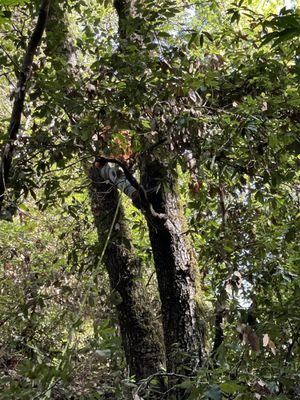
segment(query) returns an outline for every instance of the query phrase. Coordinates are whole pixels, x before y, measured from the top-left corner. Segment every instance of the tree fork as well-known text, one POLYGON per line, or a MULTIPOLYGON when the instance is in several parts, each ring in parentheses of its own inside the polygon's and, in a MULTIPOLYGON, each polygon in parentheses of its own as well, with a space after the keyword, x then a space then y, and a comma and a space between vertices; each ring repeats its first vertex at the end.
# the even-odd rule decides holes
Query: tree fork
POLYGON ((184 233, 186 231, 183 213, 176 186, 176 181, 165 164, 151 156, 142 158, 142 178, 144 186, 147 190, 148 194, 122 162, 114 159, 100 158, 96 157, 93 170, 93 182, 110 182, 114 189, 119 189, 127 194, 132 200, 136 207, 142 211, 147 220, 159 287, 160 296, 162 304, 162 311, 167 363, 168 370, 174 372, 189 373, 202 363, 202 352, 203 332, 202 315, 199 283, 199 279, 194 252, 188 239, 184 233), (139 198, 141 190, 145 197, 139 198), (162 188, 168 186, 167 192, 162 188))
POLYGON ((138 380, 145 378, 159 370, 163 362, 163 353, 160 341, 158 322, 154 320, 150 305, 146 295, 144 284, 141 280, 141 263, 134 251, 128 229, 125 222, 124 211, 119 202, 119 194, 117 189, 99 176, 97 168, 91 167, 90 176, 92 183, 90 192, 93 212, 100 244, 104 248, 107 236, 110 230, 111 234, 104 253, 104 263, 108 272, 111 289, 117 297, 116 306, 123 345, 130 375, 134 375, 138 380))

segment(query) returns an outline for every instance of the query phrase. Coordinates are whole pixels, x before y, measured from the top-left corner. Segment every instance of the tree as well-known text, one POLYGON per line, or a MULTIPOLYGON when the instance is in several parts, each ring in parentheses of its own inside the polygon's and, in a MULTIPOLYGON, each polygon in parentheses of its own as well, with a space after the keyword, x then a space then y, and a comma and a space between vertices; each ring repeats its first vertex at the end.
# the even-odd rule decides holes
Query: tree
MULTIPOLYGON (((175 168, 170 167, 169 159, 164 159, 162 155, 157 156, 148 153, 142 156, 140 162, 141 168, 142 184, 146 192, 150 193, 147 197, 154 210, 165 217, 148 218, 148 226, 154 259, 162 308, 162 317, 167 360, 167 368, 169 372, 176 372, 191 371, 202 363, 202 344, 203 328, 200 321, 201 317, 200 306, 197 302, 196 291, 200 284, 196 282, 198 275, 196 271, 195 258, 187 237, 184 233, 185 229, 184 217, 182 212, 176 187, 175 168)), ((131 46, 130 56, 135 57, 135 52, 139 52, 143 37, 142 31, 131 29, 129 24, 138 24, 142 5, 140 3, 116 1, 115 6, 119 19, 119 27, 120 47, 126 54, 126 46, 131 46), (127 31, 131 31, 131 35, 127 31)), ((151 145, 145 134, 141 144, 146 148, 151 145)), ((133 128, 142 135, 138 122, 133 128)), ((148 107, 144 102, 140 107, 148 107)), ((145 71, 139 71, 142 75, 145 71)), ((155 69, 152 73, 156 73, 155 69)))
MULTIPOLYGON (((23 399, 48 397, 73 398, 161 398, 246 399, 253 398, 286 400, 298 397, 299 299, 298 242, 299 86, 299 12, 295 9, 277 9, 277 4, 245 0, 238 3, 150 1, 104 3, 69 0, 64 5, 68 14, 68 29, 55 27, 41 44, 36 57, 10 176, 10 197, 15 207, 12 222, 0 221, 0 320, 1 336, 0 375, 1 397, 23 399), (158 348, 152 314, 163 321, 168 371, 157 371, 158 348), (205 302, 206 312, 200 318, 199 334, 195 321, 198 274, 201 278, 201 301, 205 302), (97 228, 98 238, 90 208, 89 186, 91 182, 97 228), (200 365, 198 352, 203 324, 205 328, 205 345, 200 365), (83 172, 83 165, 94 162, 92 182, 83 172), (146 378, 139 381, 128 376, 126 364, 139 375, 146 378), (136 350, 144 359, 143 365, 136 363, 136 350), (168 382, 169 388, 158 387, 158 379, 168 382), (115 188, 123 189, 132 199, 126 199, 115 188), (122 338, 127 357, 125 364, 120 342, 122 338), (132 337, 144 344, 135 350, 132 337), (137 308, 137 298, 142 298, 142 308, 137 308), (121 195, 123 205, 115 213, 121 195), (109 169, 118 173, 110 179, 109 169), (128 314, 134 322, 127 323, 128 314)), ((9 121, 9 92, 36 15, 32 3, 3 0, 0 7, 0 94, 2 102, 0 132, 3 145, 9 121)))

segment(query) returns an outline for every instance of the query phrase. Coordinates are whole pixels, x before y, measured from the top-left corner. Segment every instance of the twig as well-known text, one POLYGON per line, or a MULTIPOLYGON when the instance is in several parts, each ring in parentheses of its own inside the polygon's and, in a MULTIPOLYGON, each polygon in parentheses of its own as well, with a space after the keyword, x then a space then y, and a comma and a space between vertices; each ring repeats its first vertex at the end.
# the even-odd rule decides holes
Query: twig
POLYGON ((18 73, 20 73, 19 66, 17 64, 6 50, 0 43, 0 47, 5 54, 9 59, 11 62, 16 68, 18 73))
POLYGON ((146 287, 148 287, 155 273, 155 271, 153 271, 150 276, 146 284, 146 287))
POLYGON ((175 373, 161 372, 157 372, 144 379, 141 383, 133 392, 134 395, 138 395, 140 391, 144 390, 148 387, 152 380, 156 377, 161 377, 165 376, 170 377, 175 377, 183 379, 191 379, 192 377, 193 376, 189 376, 175 373))

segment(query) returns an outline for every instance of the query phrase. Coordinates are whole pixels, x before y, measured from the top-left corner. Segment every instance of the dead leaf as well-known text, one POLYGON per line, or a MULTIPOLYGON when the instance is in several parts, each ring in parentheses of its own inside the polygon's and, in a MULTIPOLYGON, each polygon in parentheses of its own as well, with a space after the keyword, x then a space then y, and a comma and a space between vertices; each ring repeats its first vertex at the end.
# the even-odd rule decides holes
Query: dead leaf
POLYGON ((92 94, 94 94, 96 92, 96 88, 95 85, 94 85, 90 83, 88 84, 87 85, 87 91, 92 94))
POLYGON ((189 90, 188 95, 191 100, 195 103, 197 103, 197 97, 194 91, 193 90, 189 90))
POLYGON ((265 100, 262 104, 261 109, 261 111, 265 111, 268 110, 268 105, 266 101, 265 100))
POLYGON ((229 294, 227 295, 232 295, 233 293, 232 285, 228 282, 227 282, 225 286, 225 291, 229 294))
POLYGON ((276 348, 275 344, 270 338, 268 334, 267 333, 263 335, 263 346, 269 348, 274 356, 275 354, 276 356, 276 348))
POLYGON ((266 383, 260 379, 258 380, 251 383, 253 384, 251 384, 253 391, 254 389, 256 393, 255 397, 256 399, 260 399, 263 396, 268 396, 270 393, 270 391, 266 383))
POLYGON ((263 335, 263 347, 267 347, 268 344, 270 339, 268 334, 267 333, 263 335))

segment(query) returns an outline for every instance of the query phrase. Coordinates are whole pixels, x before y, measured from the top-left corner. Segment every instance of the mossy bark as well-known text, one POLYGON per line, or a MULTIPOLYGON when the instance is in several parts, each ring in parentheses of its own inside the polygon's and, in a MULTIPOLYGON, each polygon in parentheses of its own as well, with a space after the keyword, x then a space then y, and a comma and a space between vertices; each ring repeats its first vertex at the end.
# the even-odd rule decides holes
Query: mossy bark
POLYGON ((160 328, 153 315, 141 274, 142 267, 139 258, 135 255, 128 229, 125 222, 123 206, 119 203, 119 194, 116 188, 100 180, 97 174, 97 180, 92 183, 91 192, 92 208, 101 248, 105 250, 103 260, 108 272, 111 288, 117 301, 116 305, 122 340, 130 375, 134 375, 138 379, 144 378, 159 370, 163 361, 163 353, 159 336, 160 328), (111 230, 109 241, 106 240, 111 230))
POLYGON ((150 239, 152 247, 162 307, 163 328, 167 362, 167 371, 188 374, 202 364, 202 345, 203 327, 201 323, 201 317, 197 289, 199 284, 195 256, 193 250, 186 234, 185 221, 176 186, 178 180, 170 172, 170 168, 163 162, 152 157, 146 157, 142 163, 142 183, 155 210, 155 211, 166 215, 166 219, 157 219, 155 224, 148 222, 150 239))

